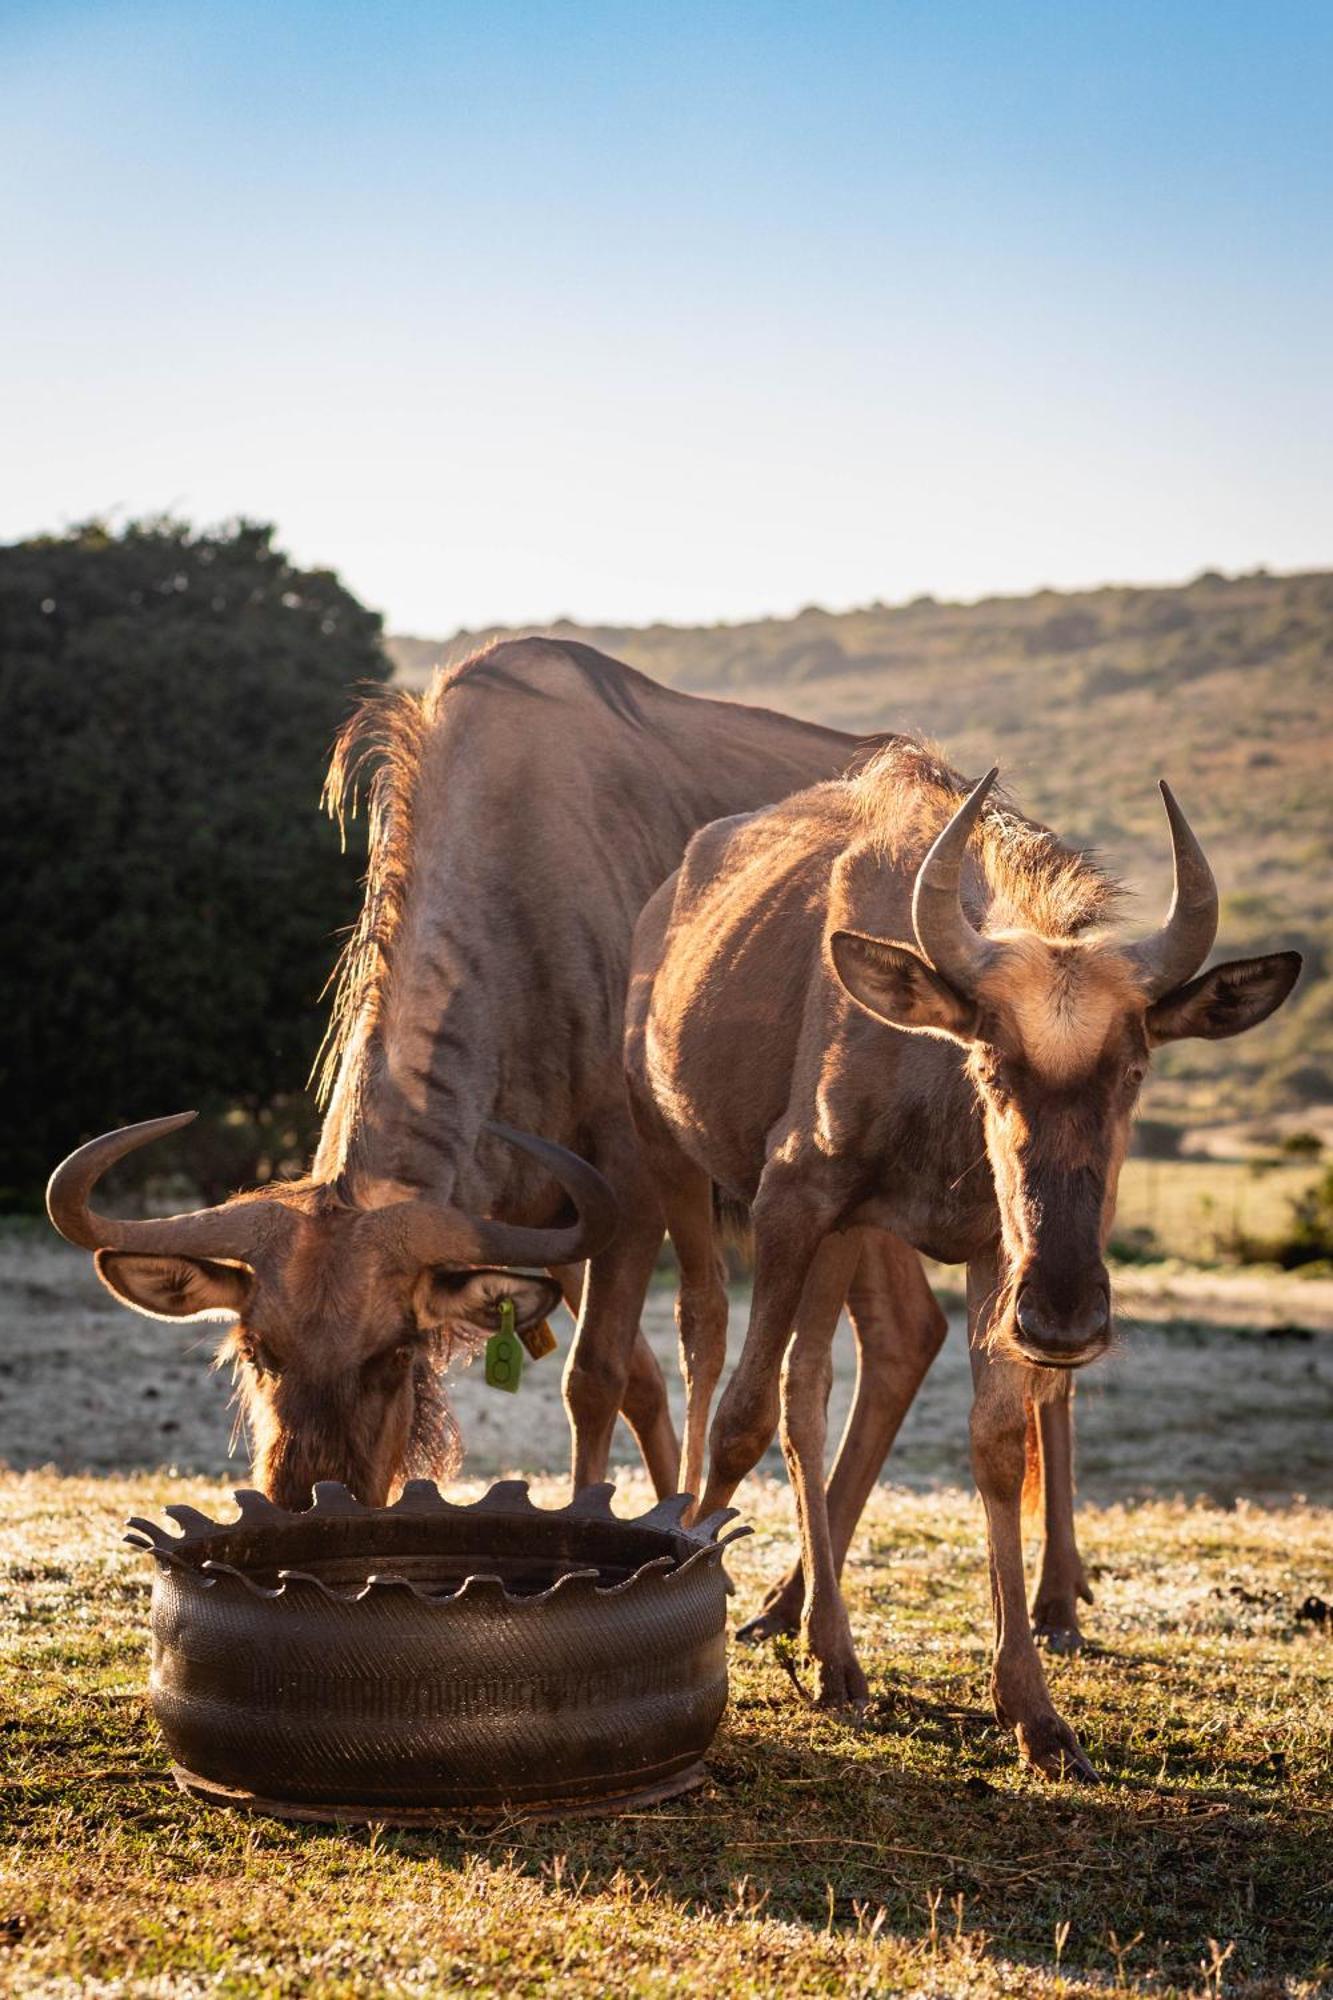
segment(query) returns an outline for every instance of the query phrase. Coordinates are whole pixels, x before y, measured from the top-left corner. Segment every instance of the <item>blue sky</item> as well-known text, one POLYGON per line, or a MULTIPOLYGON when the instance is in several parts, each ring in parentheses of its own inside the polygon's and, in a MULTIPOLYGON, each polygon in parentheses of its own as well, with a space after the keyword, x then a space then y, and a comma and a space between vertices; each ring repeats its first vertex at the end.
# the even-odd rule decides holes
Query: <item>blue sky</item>
POLYGON ((1333 5, 1217 1, 1034 5, 878 0, 878 4, 394 4, 0 3, 0 536, 7 539, 109 510, 271 518, 298 559, 331 564, 398 629, 438 633, 494 621, 730 619, 824 604, 1189 575, 1203 567, 1296 567, 1333 562, 1333 5))

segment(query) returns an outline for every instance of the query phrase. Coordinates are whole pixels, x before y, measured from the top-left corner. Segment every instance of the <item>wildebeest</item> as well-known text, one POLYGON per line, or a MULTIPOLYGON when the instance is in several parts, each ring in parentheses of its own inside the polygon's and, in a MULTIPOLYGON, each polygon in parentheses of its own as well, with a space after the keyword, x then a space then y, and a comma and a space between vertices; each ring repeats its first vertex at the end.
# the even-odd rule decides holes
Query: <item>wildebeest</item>
MULTIPOLYGON (((633 923, 650 894, 678 864, 690 834, 722 813, 751 809, 847 767, 860 740, 756 708, 676 694, 583 645, 536 640, 506 642, 441 675, 423 697, 397 690, 363 707, 335 749, 328 796, 341 804, 370 767, 371 855, 362 914, 345 956, 326 1071, 332 1095, 310 1176, 245 1193, 204 1214, 129 1224, 90 1211, 90 1191, 107 1165, 177 1124, 157 1120, 90 1143, 55 1173, 49 1201, 54 1222, 71 1240, 99 1251, 99 1275, 130 1306, 165 1319, 236 1315, 228 1341, 254 1446, 255 1478, 278 1501, 303 1506, 316 1479, 340 1479, 373 1503, 407 1474, 448 1472, 452 1439, 440 1365, 454 1345, 485 1337, 502 1293, 515 1297, 520 1322, 541 1317, 557 1293, 550 1279, 468 1272, 476 1264, 554 1265, 573 1292, 572 1262, 593 1248, 565 1380, 577 1486, 603 1477, 617 1408, 626 1410, 659 1491, 675 1491, 678 1456, 659 1369, 638 1333, 638 1316, 663 1229, 626 1107, 621 1061, 624 993, 633 923), (593 1161, 617 1194, 621 1224, 607 1245, 605 1196, 578 1158, 593 1161), (487 1136, 486 1122, 497 1115, 568 1150, 487 1136), (552 1176, 573 1194, 585 1223, 565 1224, 552 1176)), ((928 1360, 938 1315, 928 1305, 918 1328, 902 1308, 904 1350, 928 1360)), ((854 1521, 862 1474, 840 1486, 854 1521)), ((892 1328, 884 1315, 865 1337, 883 1342, 892 1328)))
POLYGON ((1113 1323, 1104 1249, 1135 1101, 1154 1046, 1185 1036, 1226 1037, 1265 1019, 1291 991, 1301 960, 1293 951, 1221 965, 1195 978, 1217 935, 1217 891, 1205 857, 1166 786, 1176 891, 1165 925, 1142 943, 1118 943, 1106 934, 1118 888, 1095 864, 992 796, 994 771, 973 790, 923 748, 901 740, 884 747, 855 778, 822 784, 767 811, 726 820, 695 837, 678 874, 649 903, 636 929, 625 1045, 630 1094, 681 1264, 682 1345, 690 1356, 689 1471, 703 1454, 702 1416, 726 1356, 713 1233, 715 1190, 749 1204, 755 1244, 754 1294, 744 1347, 712 1424, 702 1512, 727 1504, 780 1425, 800 1516, 806 1630, 823 1702, 859 1701, 867 1692, 840 1592, 822 1484, 830 1339, 865 1228, 888 1228, 927 1255, 966 1264, 973 1377, 972 1462, 987 1514, 996 1627, 992 1695, 1028 1760, 1047 1772, 1092 1769, 1050 1700, 1024 1602, 1020 1516, 1027 1411, 1108 1346, 1113 1323))

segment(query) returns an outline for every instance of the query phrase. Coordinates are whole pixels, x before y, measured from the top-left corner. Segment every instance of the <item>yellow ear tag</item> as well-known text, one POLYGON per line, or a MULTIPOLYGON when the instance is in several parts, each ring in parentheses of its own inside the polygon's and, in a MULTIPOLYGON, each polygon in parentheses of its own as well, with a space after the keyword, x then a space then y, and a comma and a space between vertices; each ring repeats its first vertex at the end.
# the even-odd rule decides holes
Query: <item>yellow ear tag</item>
POLYGON ((543 1320, 521 1331, 519 1337, 530 1358, 535 1362, 556 1349, 558 1344, 556 1337, 547 1321, 543 1320))
POLYGON ((488 1386, 515 1393, 520 1385, 523 1361, 523 1347, 515 1329, 515 1308, 512 1299, 506 1298, 500 1302, 500 1329, 489 1338, 485 1351, 485 1380, 488 1386))

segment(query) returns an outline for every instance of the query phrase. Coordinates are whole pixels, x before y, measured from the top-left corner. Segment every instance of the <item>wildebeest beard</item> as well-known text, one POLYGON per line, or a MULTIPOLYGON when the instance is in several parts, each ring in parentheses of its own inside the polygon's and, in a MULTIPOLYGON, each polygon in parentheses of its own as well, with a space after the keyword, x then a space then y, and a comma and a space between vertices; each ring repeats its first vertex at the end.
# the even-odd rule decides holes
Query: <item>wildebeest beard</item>
MULTIPOLYGON (((298 1421, 277 1427, 267 1397, 228 1341, 218 1359, 233 1358, 236 1419, 232 1440, 233 1450, 244 1431, 253 1454, 268 1439, 268 1450, 259 1452, 268 1487, 299 1485, 304 1493, 320 1478, 336 1478, 359 1494, 374 1466, 379 1438, 358 1434, 356 1378, 319 1386, 302 1409, 298 1421)), ((446 1386, 449 1369, 470 1364, 489 1336, 483 1328, 457 1327, 437 1330, 421 1348, 413 1364, 413 1409, 410 1429, 400 1462, 388 1468, 390 1491, 411 1477, 447 1482, 457 1475, 463 1459, 461 1432, 446 1386)))
POLYGON ((461 1339, 456 1335, 439 1335, 428 1350, 419 1357, 414 1368, 414 1414, 400 1478, 418 1478, 446 1482, 457 1476, 463 1457, 461 1431, 446 1388, 447 1369, 456 1359, 468 1366, 481 1340, 461 1339))

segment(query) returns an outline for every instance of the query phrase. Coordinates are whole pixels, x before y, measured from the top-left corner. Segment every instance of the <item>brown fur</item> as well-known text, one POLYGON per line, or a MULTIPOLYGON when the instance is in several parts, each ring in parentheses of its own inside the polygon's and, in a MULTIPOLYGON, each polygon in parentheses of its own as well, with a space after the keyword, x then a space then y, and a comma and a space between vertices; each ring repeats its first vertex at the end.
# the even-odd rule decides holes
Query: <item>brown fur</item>
MULTIPOLYGON (((411 1274, 395 1268, 357 1219, 416 1195, 540 1228, 560 1218, 564 1199, 532 1161, 484 1135, 493 1115, 584 1154, 611 1179, 622 1205, 619 1236, 591 1265, 566 1383, 579 1484, 601 1476, 618 1407, 624 1405, 660 1486, 674 1486, 676 1450, 659 1369, 637 1332, 642 1296, 661 1241, 661 1215, 641 1167, 624 1097, 620 1055, 624 996, 633 921, 697 827, 837 772, 864 746, 857 739, 760 710, 676 694, 584 646, 526 639, 499 644, 442 673, 422 696, 395 691, 371 698, 338 737, 325 795, 332 811, 346 814, 368 787, 371 846, 362 913, 342 956, 320 1081, 328 1109, 311 1174, 305 1182, 242 1199, 278 1199, 302 1212, 295 1243, 261 1258, 242 1321, 246 1333, 284 1352, 283 1378, 246 1380, 259 1472, 291 1499, 307 1475, 361 1479, 370 1498, 420 1458, 441 1420, 410 1413, 439 1373, 405 1372, 392 1399, 372 1393, 379 1351, 434 1335, 418 1314, 411 1274)), ((195 1267, 187 1289, 189 1310, 228 1303, 236 1286, 195 1267)), ((121 1265, 121 1297, 164 1311, 161 1273, 137 1287, 121 1265)))
POLYGON ((1025 1412, 1024 1449, 1024 1470, 1021 1498, 1022 1511, 1025 1519, 1034 1516, 1042 1503, 1042 1475, 1039 1445, 1037 1411, 1033 1401, 1028 1399, 1025 1412))
MULTIPOLYGON (((1000 801, 983 809, 959 888, 965 914, 994 947, 967 991, 951 985, 915 948, 911 907, 918 868, 969 788, 930 751, 899 739, 848 779, 824 783, 767 811, 708 828, 692 842, 680 871, 649 903, 636 932, 626 1036, 626 1072, 633 1106, 681 1259, 681 1337, 691 1402, 710 1396, 721 1369, 711 1208, 699 1198, 710 1182, 752 1203, 757 1269, 746 1345, 712 1424, 703 1511, 725 1505, 781 1424, 801 1518, 806 1627, 824 1700, 855 1699, 865 1686, 836 1590, 837 1567, 820 1479, 824 1432, 808 1408, 826 1379, 830 1289, 842 1280, 846 1231, 888 1228, 928 1255, 969 1265, 969 1323, 978 1391, 972 1426, 974 1466, 987 1507, 997 1608, 996 1701, 1031 1759, 1049 1770, 1087 1761, 1051 1705, 1024 1610, 1020 1509, 1050 1446, 1047 1519, 1059 1532, 1066 1579, 1082 1580, 1072 1535, 1070 1409, 1063 1371, 1100 1353, 1110 1338, 1109 1287, 1102 1255, 1134 1101, 1154 1033, 1215 1032, 1209 988, 1223 988, 1222 1020, 1259 1019, 1289 991, 1295 968, 1274 961, 1217 973, 1150 1008, 1131 961, 1102 932, 1120 889, 1099 867, 1000 801)), ((687 1409, 687 1478, 700 1464, 701 1412, 687 1409)))

